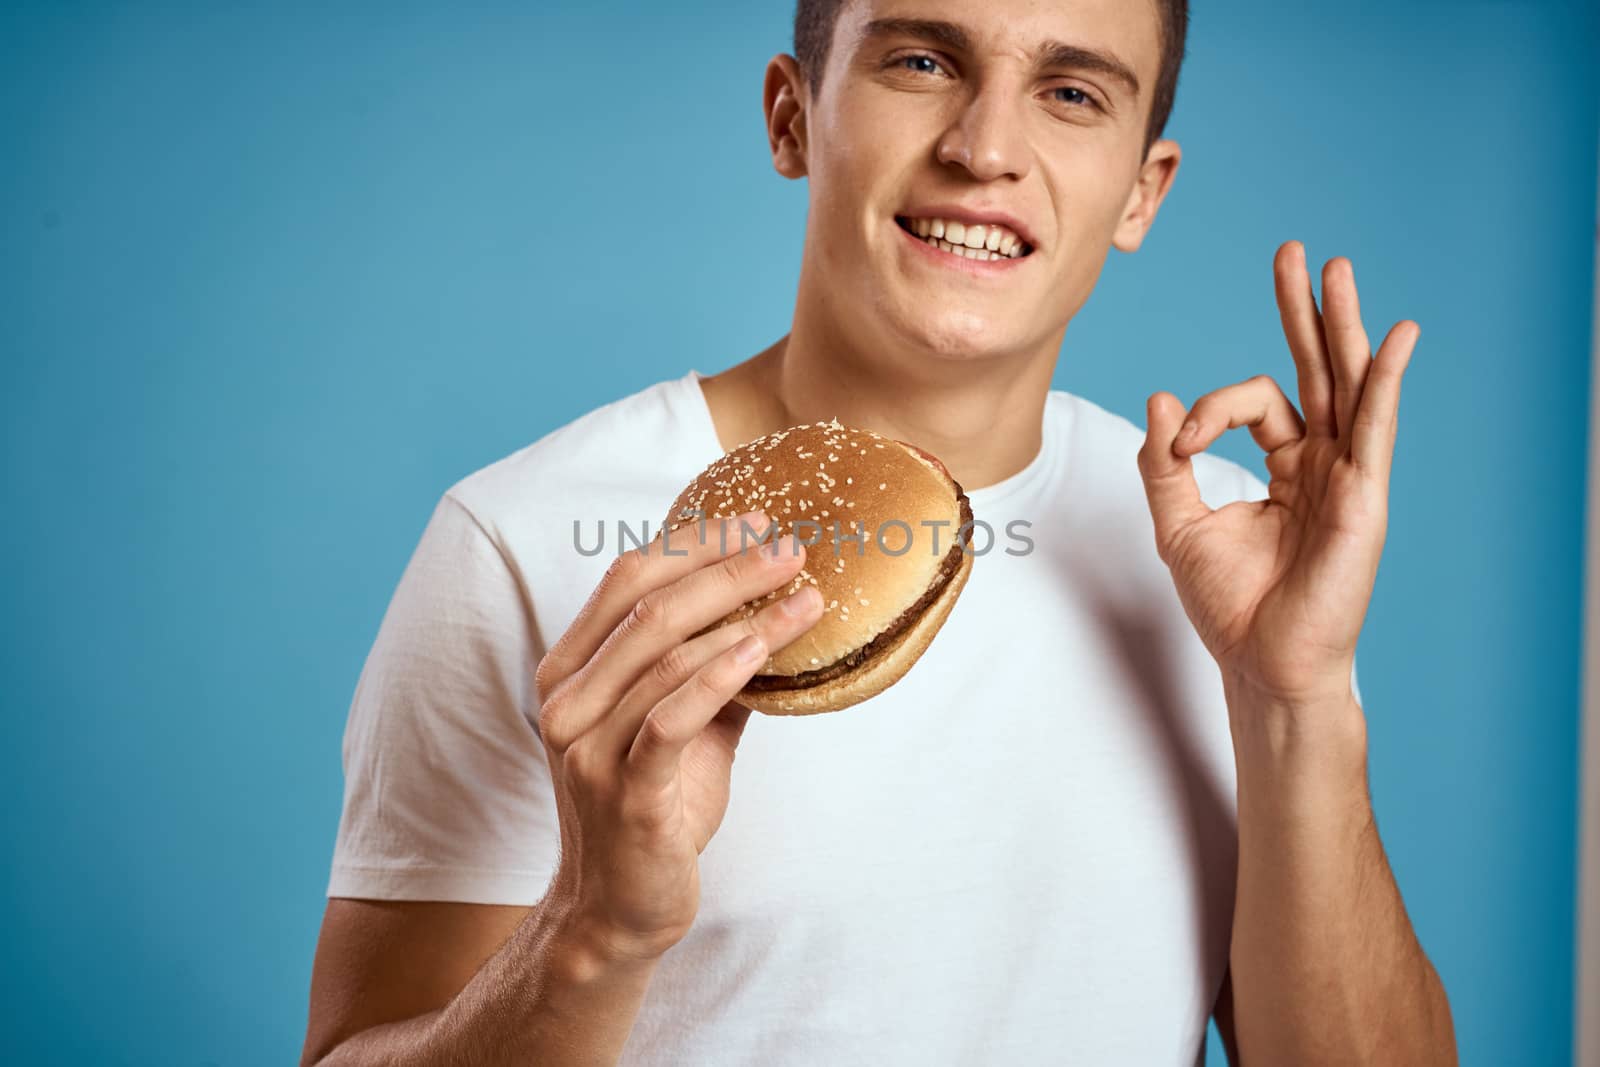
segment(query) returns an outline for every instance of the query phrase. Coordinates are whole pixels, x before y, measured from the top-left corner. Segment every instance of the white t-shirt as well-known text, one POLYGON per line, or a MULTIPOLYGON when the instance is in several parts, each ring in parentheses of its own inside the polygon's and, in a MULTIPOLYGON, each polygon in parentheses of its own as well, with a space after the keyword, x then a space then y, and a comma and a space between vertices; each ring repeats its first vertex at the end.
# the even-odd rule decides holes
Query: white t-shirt
MULTIPOLYGON (((997 534, 928 654, 891 690, 839 714, 788 718, 752 715, 738 750, 726 819, 702 856, 702 906, 691 932, 660 961, 621 1060, 626 1064, 899 1065, 1056 1063, 1190 1065, 1204 1061, 1204 1030, 1226 966, 1236 863, 1234 762, 1219 671, 1188 623, 1156 546, 1136 459, 1144 432, 1129 421, 1067 391, 1050 392, 1039 455, 1005 482, 968 492, 973 513, 997 534), (1005 531, 1012 519, 1027 520, 1032 551, 1005 531)), ((344 740, 345 794, 329 896, 532 905, 542 897, 557 862, 558 824, 545 755, 536 733, 535 665, 577 614, 617 550, 616 523, 655 528, 682 487, 723 452, 693 370, 597 409, 456 483, 442 496, 399 583, 355 691, 344 740), (607 547, 592 552, 604 519, 607 547)), ((1207 504, 1266 497, 1265 484, 1238 464, 1204 453, 1193 462, 1207 504)))

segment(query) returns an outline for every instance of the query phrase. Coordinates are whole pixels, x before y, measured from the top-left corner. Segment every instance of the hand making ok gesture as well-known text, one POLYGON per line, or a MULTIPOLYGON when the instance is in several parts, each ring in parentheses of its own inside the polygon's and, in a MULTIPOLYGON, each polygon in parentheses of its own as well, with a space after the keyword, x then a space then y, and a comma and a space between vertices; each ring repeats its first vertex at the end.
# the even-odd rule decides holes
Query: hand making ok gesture
POLYGON ((1158 554, 1168 566, 1187 615, 1228 679, 1251 688, 1260 699, 1292 706, 1348 698, 1355 648, 1371 594, 1386 534, 1388 489, 1402 377, 1421 330, 1409 319, 1392 327, 1374 358, 1361 319, 1352 266, 1343 256, 1329 261, 1323 269, 1323 312, 1319 313, 1311 290, 1303 246, 1292 240, 1279 247, 1274 262, 1277 304, 1297 370, 1300 413, 1273 379, 1265 374, 1206 393, 1188 411, 1174 394, 1158 391, 1147 400, 1148 429, 1137 459, 1154 522, 1158 554), (1231 502, 1213 511, 1203 501, 1189 460, 1229 428, 1246 426, 1267 455, 1269 499, 1231 502))

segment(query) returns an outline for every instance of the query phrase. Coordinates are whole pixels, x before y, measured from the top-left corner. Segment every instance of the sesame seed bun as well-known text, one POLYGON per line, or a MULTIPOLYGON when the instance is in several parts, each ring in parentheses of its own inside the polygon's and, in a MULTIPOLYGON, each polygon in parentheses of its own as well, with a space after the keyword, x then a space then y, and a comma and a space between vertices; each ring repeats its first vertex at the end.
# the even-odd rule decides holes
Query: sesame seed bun
POLYGON ((774 651, 735 700, 767 714, 808 714, 839 710, 882 692, 906 674, 927 649, 965 586, 972 565, 970 504, 960 486, 937 459, 917 447, 832 421, 788 428, 741 445, 708 467, 674 500, 664 526, 684 538, 699 535, 698 521, 731 517, 759 508, 775 521, 764 541, 789 532, 808 544, 806 564, 788 584, 741 606, 705 630, 745 619, 808 583, 822 594, 823 612, 817 623, 789 645, 774 651))

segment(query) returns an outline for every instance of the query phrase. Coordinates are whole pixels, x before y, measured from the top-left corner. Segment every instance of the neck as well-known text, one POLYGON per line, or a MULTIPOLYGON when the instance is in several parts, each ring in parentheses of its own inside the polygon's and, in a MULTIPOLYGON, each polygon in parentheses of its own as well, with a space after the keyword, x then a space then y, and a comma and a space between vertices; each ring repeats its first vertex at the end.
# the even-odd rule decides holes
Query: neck
POLYGON ((834 419, 914 444, 938 457, 964 489, 975 490, 994 484, 1020 471, 1040 452, 1043 411, 1061 335, 1039 352, 971 360, 933 359, 927 351, 875 346, 869 356, 826 316, 797 313, 791 333, 749 360, 701 382, 724 451, 784 427, 834 419))

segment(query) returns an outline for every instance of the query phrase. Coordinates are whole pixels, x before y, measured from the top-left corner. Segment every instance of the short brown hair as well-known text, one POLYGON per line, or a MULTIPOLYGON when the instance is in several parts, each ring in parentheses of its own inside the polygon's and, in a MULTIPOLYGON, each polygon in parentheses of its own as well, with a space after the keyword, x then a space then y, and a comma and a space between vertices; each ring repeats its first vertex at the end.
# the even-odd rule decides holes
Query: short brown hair
MULTIPOLYGON (((1145 153, 1162 134, 1174 103, 1179 73, 1185 53, 1188 18, 1188 0, 1154 0, 1159 15, 1160 31, 1160 63, 1144 145, 1145 153)), ((820 90, 822 77, 838 16, 847 0, 797 0, 794 21, 794 54, 814 96, 820 90)))

